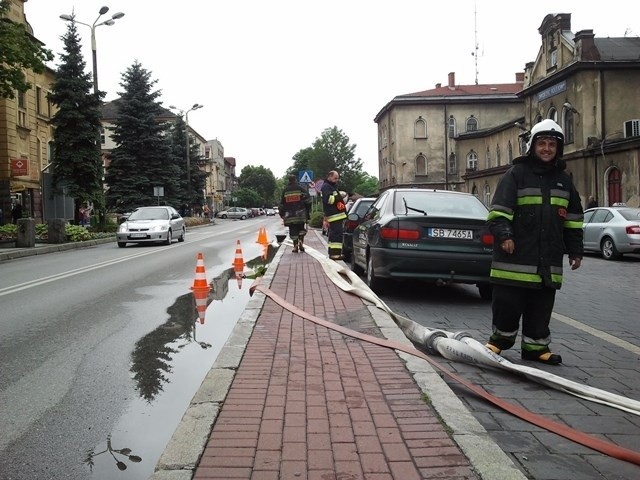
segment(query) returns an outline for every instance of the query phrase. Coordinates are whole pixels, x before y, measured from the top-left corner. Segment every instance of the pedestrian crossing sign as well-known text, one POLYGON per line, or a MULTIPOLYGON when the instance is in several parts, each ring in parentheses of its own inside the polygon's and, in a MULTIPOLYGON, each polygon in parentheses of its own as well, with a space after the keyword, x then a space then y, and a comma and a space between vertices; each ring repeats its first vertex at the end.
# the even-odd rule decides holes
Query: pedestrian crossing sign
POLYGON ((309 170, 304 170, 299 172, 299 182, 302 183, 312 183, 313 179, 313 171, 309 170))

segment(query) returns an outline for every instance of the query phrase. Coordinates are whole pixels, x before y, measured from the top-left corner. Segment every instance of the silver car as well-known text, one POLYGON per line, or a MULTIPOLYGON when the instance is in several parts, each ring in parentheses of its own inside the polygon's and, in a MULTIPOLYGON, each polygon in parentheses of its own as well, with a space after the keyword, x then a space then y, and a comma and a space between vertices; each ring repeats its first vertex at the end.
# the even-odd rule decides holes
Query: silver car
POLYGON ((613 260, 619 258, 626 253, 640 253, 640 208, 625 207, 596 207, 585 211, 583 227, 584 233, 584 250, 600 252, 605 260, 613 260))
POLYGON ((245 220, 251 216, 249 209, 241 207, 232 207, 218 213, 217 217, 224 219, 228 218, 233 219, 238 219, 245 220))
POLYGON ((176 236, 179 242, 184 242, 186 233, 186 229, 184 220, 174 208, 169 206, 158 206, 156 207, 140 207, 134 210, 128 217, 119 227, 116 235, 118 247, 123 248, 128 243, 140 243, 159 242, 170 245, 176 236))

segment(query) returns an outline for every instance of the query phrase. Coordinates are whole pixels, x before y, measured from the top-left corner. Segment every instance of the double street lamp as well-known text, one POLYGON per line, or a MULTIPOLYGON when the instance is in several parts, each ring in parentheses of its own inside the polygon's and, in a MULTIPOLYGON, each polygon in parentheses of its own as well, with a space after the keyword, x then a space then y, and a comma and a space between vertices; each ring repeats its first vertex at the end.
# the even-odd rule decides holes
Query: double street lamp
POLYGON ((189 130, 188 115, 191 111, 199 109, 203 107, 201 104, 195 103, 192 107, 185 111, 179 109, 172 105, 168 108, 180 111, 181 113, 184 112, 185 118, 185 128, 186 158, 187 180, 187 187, 189 206, 190 207, 193 199, 192 198, 191 172, 190 161, 190 149, 189 130))
POLYGON ((95 32, 96 28, 103 25, 110 26, 114 25, 115 21, 125 16, 123 12, 118 12, 112 15, 110 19, 98 23, 101 17, 109 11, 109 7, 104 6, 99 9, 99 14, 95 21, 91 24, 86 23, 76 20, 74 15, 63 14, 58 17, 65 21, 73 21, 76 23, 87 26, 91 29, 91 41, 93 68, 93 81, 94 93, 97 97, 99 92, 98 85, 97 60, 97 52, 95 32))

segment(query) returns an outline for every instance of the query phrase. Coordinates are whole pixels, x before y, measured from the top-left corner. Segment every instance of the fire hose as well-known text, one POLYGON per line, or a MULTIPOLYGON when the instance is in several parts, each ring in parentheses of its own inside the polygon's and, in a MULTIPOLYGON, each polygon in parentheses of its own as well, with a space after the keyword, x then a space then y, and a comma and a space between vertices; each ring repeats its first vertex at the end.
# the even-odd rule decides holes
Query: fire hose
MULTIPOLYGON (((465 332, 450 332, 428 329, 407 318, 392 312, 390 308, 369 289, 355 273, 328 258, 307 245, 306 252, 320 262, 326 274, 342 290, 359 296, 375 305, 389 314, 412 342, 424 347, 430 354, 438 354, 449 360, 491 367, 519 373, 532 380, 586 400, 610 406, 640 416, 640 402, 602 390, 584 385, 534 368, 515 364, 494 353, 465 332)), ((485 400, 523 420, 597 451, 621 460, 640 465, 640 453, 587 434, 534 413, 499 398, 448 370, 442 365, 420 350, 392 340, 379 338, 352 330, 314 316, 288 302, 260 283, 258 278, 250 288, 250 292, 260 291, 285 309, 300 317, 354 338, 410 354, 426 361, 440 372, 485 400)))

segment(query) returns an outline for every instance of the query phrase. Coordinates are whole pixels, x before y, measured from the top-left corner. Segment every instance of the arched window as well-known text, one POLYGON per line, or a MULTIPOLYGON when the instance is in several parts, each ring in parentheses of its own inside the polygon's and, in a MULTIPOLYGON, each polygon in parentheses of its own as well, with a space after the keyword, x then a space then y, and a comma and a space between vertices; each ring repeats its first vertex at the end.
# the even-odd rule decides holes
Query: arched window
POLYGON ((511 164, 513 160, 513 149, 511 141, 509 140, 507 148, 507 158, 508 164, 511 164))
POLYGON ((421 153, 416 157, 415 161, 416 165, 416 175, 426 175, 428 174, 427 167, 427 160, 425 156, 421 153))
POLYGON ((485 184, 484 188, 483 197, 483 202, 488 208, 491 204, 491 188, 489 184, 485 184))
POLYGON ((448 173, 451 174, 457 174, 457 159, 455 153, 451 152, 449 156, 448 169, 448 173))
POLYGON ((472 149, 467 155, 467 170, 472 171, 476 171, 477 169, 478 163, 477 154, 472 149))
POLYGON ((427 138, 427 125, 425 120, 424 120, 420 115, 416 121, 415 120, 414 127, 414 138, 427 138))
POLYGON ((477 131, 478 129, 478 122, 476 118, 472 115, 471 117, 467 119, 466 124, 466 130, 467 132, 472 131, 477 131))
POLYGON ((451 138, 456 137, 457 133, 456 121, 454 117, 451 115, 448 120, 448 136, 451 138))
POLYGON ((497 144, 496 147, 496 166, 500 166, 501 164, 501 152, 499 144, 497 144))
POLYGON ((547 117, 547 118, 552 120, 557 123, 557 111, 555 107, 551 107, 548 112, 547 117))
POLYGON ((489 147, 487 145, 486 154, 486 167, 487 169, 492 167, 492 163, 491 154, 489 147))
POLYGON ((563 109, 563 122, 564 144, 570 144, 574 142, 574 114, 573 110, 565 107, 563 109))

